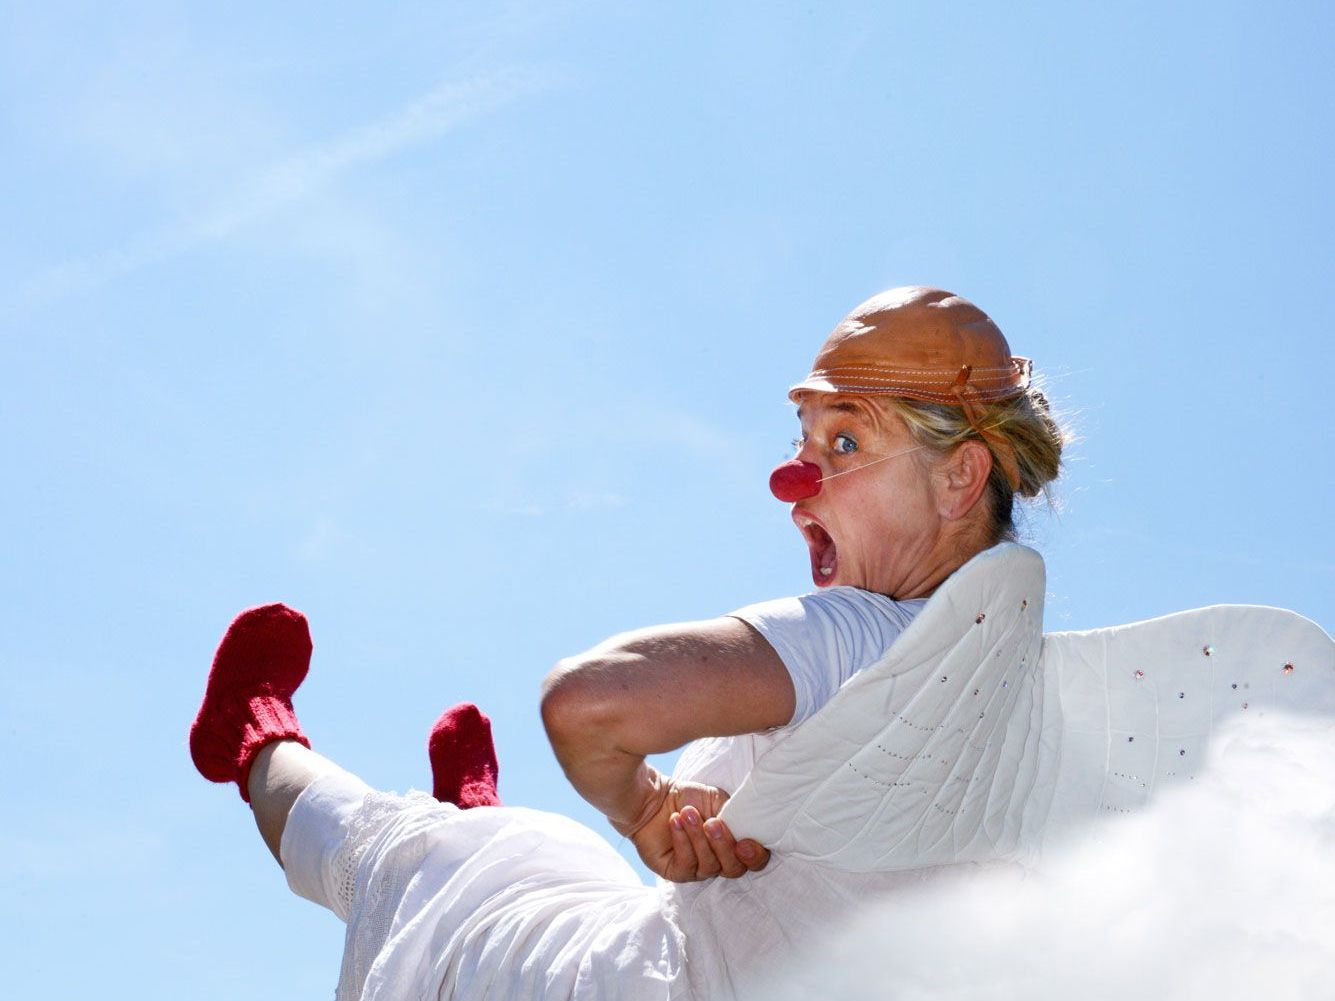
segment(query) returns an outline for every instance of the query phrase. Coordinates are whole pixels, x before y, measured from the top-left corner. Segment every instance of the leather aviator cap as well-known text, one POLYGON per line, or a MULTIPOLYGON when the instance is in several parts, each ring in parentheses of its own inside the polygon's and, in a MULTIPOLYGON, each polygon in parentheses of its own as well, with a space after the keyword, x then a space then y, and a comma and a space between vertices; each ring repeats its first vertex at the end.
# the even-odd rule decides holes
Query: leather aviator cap
POLYGON ((984 312, 964 298, 943 290, 919 286, 905 286, 884 291, 862 303, 841 320, 818 352, 810 375, 790 390, 789 397, 797 403, 806 392, 833 392, 860 395, 890 395, 961 407, 974 430, 989 444, 1013 490, 1020 486, 1013 448, 1003 436, 985 424, 977 404, 1020 396, 1030 385, 1032 361, 1012 355, 1004 335, 984 312))

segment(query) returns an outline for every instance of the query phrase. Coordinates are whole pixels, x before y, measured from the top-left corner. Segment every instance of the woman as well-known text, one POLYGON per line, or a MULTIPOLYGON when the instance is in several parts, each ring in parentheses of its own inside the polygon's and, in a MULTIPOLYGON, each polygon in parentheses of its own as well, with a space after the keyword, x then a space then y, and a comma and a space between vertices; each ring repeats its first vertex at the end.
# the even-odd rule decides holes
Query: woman
POLYGON ((1063 436, 1031 382, 1029 361, 1015 357, 991 319, 967 301, 940 290, 909 286, 876 295, 849 314, 826 340, 808 377, 791 391, 803 427, 796 457, 775 471, 770 486, 787 503, 809 550, 815 594, 754 605, 722 618, 624 633, 557 665, 543 686, 542 713, 554 749, 572 785, 634 843, 647 866, 670 882, 645 888, 604 840, 566 819, 516 808, 457 809, 496 802, 486 721, 465 707, 441 719, 431 745, 438 792, 456 803, 380 795, 310 750, 291 710, 290 696, 304 677, 310 649, 304 618, 280 605, 244 612, 223 638, 191 736, 192 755, 206 778, 237 782, 294 890, 338 912, 349 924, 338 997, 719 997, 742 989, 783 961, 791 946, 859 905, 922 877, 919 871, 842 873, 769 853, 754 840, 736 840, 718 813, 761 755, 783 742, 851 677, 880 658, 940 585, 973 557, 1011 536, 1014 495, 1036 496, 1058 472, 1063 436), (670 780, 652 769, 645 757, 691 744, 670 780))

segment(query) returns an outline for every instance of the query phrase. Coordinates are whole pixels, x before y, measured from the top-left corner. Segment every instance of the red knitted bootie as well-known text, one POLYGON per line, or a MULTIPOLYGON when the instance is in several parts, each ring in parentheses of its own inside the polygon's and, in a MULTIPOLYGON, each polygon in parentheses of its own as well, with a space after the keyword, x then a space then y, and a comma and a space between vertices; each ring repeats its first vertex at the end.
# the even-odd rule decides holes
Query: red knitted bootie
POLYGON ((291 704, 291 697, 307 673, 312 646, 305 615, 282 604, 271 604, 242 611, 230 625, 215 654, 202 704, 190 730, 189 743, 192 760, 203 777, 215 782, 237 782, 243 800, 250 802, 247 782, 253 758, 263 746, 278 739, 294 739, 309 748, 310 742, 302 733, 291 704))
POLYGON ((497 790, 498 765, 492 740, 489 719, 470 703, 462 703, 445 710, 432 727, 428 742, 428 748, 433 780, 433 797, 442 802, 450 802, 464 809, 480 806, 502 806, 497 790))

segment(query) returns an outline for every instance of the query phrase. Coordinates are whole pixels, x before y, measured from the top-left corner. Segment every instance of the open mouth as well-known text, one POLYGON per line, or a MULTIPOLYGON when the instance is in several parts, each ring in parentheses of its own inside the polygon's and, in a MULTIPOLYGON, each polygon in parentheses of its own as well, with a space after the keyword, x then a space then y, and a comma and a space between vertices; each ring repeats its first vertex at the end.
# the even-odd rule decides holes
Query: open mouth
POLYGON ((817 587, 825 587, 832 584, 837 572, 837 547, 833 539, 823 526, 803 512, 793 511, 793 518, 808 545, 810 555, 813 581, 817 587))

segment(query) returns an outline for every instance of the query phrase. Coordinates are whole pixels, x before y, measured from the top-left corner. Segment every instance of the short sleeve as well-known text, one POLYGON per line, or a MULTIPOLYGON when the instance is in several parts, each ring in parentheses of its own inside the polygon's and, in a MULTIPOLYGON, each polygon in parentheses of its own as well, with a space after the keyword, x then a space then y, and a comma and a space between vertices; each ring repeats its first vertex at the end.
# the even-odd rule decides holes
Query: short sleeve
POLYGON ((878 661, 925 603, 925 599, 898 601, 879 594, 844 585, 815 593, 752 604, 729 614, 753 626, 773 647, 791 674, 796 694, 796 709, 789 726, 798 724, 819 710, 851 676, 878 661))

